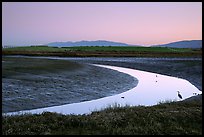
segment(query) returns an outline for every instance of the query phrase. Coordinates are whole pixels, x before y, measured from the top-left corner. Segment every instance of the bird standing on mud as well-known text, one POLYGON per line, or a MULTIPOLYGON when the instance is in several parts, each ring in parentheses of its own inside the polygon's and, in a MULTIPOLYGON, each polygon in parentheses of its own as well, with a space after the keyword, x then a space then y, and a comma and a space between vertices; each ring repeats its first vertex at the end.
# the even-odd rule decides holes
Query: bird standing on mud
POLYGON ((176 92, 178 92, 178 96, 181 100, 182 98, 182 97, 179 91, 176 92))

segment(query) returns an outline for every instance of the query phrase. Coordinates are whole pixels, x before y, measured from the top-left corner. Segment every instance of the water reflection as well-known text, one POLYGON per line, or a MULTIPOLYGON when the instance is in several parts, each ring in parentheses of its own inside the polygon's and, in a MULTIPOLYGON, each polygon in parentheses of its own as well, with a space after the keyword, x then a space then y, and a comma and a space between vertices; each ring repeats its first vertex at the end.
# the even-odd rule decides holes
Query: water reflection
POLYGON ((70 104, 52 107, 49 107, 40 109, 36 109, 28 111, 24 111, 13 113, 8 113, 8 115, 13 114, 17 114, 29 112, 30 113, 41 113, 45 111, 62 113, 63 114, 88 114, 96 110, 100 110, 111 105, 117 104, 121 106, 129 105, 132 106, 142 105, 149 106, 158 104, 159 102, 170 101, 180 101, 195 95, 195 93, 197 94, 201 94, 202 92, 196 88, 196 87, 186 80, 178 78, 163 75, 159 74, 142 71, 126 68, 111 66, 103 65, 99 65, 95 64, 95 66, 108 68, 111 69, 125 73, 137 78, 139 80, 138 85, 134 88, 120 94, 99 99, 77 103, 70 104), (177 90, 178 91, 179 91, 183 98, 181 100, 178 96, 177 90))

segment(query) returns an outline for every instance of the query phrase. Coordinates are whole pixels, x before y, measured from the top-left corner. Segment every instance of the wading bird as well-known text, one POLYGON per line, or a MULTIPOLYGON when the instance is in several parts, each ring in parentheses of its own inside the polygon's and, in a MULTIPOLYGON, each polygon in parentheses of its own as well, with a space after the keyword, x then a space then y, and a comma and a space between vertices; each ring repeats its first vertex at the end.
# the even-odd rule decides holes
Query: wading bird
POLYGON ((182 97, 179 91, 176 92, 178 92, 178 96, 181 100, 182 98, 182 97))

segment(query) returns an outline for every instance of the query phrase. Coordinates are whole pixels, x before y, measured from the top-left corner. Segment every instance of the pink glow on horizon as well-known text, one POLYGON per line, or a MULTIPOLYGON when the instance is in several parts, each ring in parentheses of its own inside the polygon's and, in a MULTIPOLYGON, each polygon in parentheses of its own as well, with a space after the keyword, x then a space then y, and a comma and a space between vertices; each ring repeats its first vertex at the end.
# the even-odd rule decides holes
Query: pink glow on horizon
POLYGON ((202 39, 202 2, 159 2, 101 2, 65 2, 67 3, 59 2, 2 2, 2 44, 35 44, 39 43, 46 44, 50 42, 61 41, 99 40, 107 40, 119 42, 123 42, 129 44, 147 45, 161 44, 183 40, 195 40, 202 39))

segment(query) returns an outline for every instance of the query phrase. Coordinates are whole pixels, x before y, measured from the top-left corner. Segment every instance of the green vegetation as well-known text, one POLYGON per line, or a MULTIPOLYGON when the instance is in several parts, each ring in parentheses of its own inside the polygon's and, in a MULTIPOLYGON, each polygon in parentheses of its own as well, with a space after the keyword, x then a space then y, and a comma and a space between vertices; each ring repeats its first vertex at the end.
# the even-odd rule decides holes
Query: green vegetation
POLYGON ((93 134, 102 135, 109 135, 107 134, 116 135, 120 134, 123 135, 188 135, 202 135, 202 99, 199 100, 194 100, 183 102, 170 102, 164 103, 149 107, 140 106, 132 107, 128 106, 124 107, 110 107, 103 110, 99 112, 94 112, 88 115, 61 115, 63 114, 45 112, 42 114, 28 114, 16 116, 2 116, 2 127, 3 135, 57 135, 89 135, 93 134))
POLYGON ((27 52, 31 51, 35 51, 44 52, 42 51, 51 52, 55 52, 64 51, 64 49, 56 47, 41 46, 26 46, 22 47, 18 46, 20 47, 10 48, 4 48, 3 51, 29 51, 27 52))
POLYGON ((190 49, 175 49, 174 47, 174 49, 163 47, 142 47, 126 46, 127 47, 123 46, 108 46, 110 47, 102 46, 84 46, 82 47, 62 47, 65 49, 76 51, 141 51, 145 52, 143 51, 149 52, 147 51, 152 52, 174 52, 172 51, 179 52, 188 52, 193 50, 190 49))
POLYGON ((115 56, 122 57, 150 57, 155 56, 159 57, 160 56, 174 56, 197 57, 197 56, 201 57, 202 53, 202 49, 194 50, 196 49, 181 48, 177 48, 157 47, 149 47, 119 46, 90 46, 70 47, 64 47, 60 48, 56 47, 40 46, 32 46, 28 47, 24 47, 8 48, 4 48, 2 52, 3 55, 34 55, 47 56, 45 55, 52 56, 70 56, 75 57, 79 56, 80 57, 84 57, 89 56, 87 57, 96 56, 104 57, 108 56, 111 57, 115 56))

